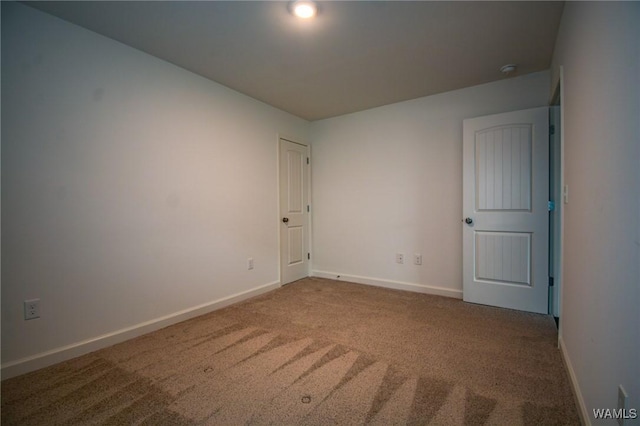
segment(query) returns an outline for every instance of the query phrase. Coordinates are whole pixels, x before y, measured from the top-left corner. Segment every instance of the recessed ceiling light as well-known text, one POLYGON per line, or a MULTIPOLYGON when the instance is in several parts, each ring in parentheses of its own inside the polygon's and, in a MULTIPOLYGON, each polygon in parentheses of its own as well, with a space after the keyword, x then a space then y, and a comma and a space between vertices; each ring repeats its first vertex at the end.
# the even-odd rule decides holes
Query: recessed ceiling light
POLYGON ((296 0, 291 5, 291 10, 294 15, 300 18, 306 19, 311 18, 316 15, 317 11, 317 6, 313 1, 307 0, 296 0))

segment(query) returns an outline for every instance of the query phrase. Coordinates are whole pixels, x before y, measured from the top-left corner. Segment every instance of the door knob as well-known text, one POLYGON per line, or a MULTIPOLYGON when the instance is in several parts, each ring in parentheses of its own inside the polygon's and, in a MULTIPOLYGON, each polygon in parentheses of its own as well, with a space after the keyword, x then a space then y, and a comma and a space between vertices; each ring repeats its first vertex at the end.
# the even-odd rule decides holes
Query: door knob
POLYGON ((470 225, 473 224, 473 219, 469 217, 465 218, 464 221, 465 223, 470 225))
POLYGON ((289 219, 286 217, 285 217, 282 219, 283 223, 288 223, 289 219))

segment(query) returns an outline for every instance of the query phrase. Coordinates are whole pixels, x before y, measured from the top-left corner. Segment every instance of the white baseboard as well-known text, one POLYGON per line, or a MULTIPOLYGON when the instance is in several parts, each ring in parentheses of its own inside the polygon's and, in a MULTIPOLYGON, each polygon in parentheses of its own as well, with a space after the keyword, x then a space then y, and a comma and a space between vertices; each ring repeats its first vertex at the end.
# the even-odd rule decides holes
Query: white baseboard
POLYGON ((342 281, 347 281, 357 283, 393 289, 436 295, 460 299, 462 299, 462 291, 441 287, 431 286, 420 284, 411 283, 382 279, 352 275, 348 275, 340 273, 314 270, 311 275, 315 277, 325 278, 342 281))
POLYGON ((565 366, 569 374, 571 384, 578 411, 582 424, 586 426, 592 426, 591 417, 587 409, 582 393, 578 384, 577 377, 574 370, 565 345, 561 335, 558 340, 562 358, 565 366))
POLYGON ((27 357, 14 361, 3 363, 1 367, 1 375, 2 379, 10 378, 80 356, 148 333, 225 307, 233 304, 262 294, 280 287, 280 282, 276 281, 242 292, 158 318, 96 337, 27 357))

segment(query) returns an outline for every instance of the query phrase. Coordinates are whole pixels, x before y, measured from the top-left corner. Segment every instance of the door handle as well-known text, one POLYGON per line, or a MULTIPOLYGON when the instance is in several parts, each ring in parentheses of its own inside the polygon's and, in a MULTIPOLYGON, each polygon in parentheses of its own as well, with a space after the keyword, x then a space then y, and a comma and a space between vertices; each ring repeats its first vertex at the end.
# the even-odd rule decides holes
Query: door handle
POLYGON ((289 219, 286 217, 285 216, 282 220, 283 223, 288 223, 289 219))
POLYGON ((473 224, 473 219, 469 217, 468 217, 464 219, 464 222, 469 225, 473 224))

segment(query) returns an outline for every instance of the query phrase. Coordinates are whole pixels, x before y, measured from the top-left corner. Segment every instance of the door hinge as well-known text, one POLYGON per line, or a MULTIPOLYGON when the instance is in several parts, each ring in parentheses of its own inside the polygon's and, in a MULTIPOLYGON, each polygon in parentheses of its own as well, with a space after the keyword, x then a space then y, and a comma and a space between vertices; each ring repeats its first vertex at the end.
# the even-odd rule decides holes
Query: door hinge
POLYGON ((310 254, 309 252, 307 256, 308 260, 310 260, 310 254))
POLYGON ((310 164, 310 160, 308 156, 306 159, 306 164, 310 164))
POLYGON ((550 135, 554 135, 555 133, 555 127, 554 125, 550 125, 549 128, 549 133, 550 135))
POLYGON ((311 206, 307 205, 307 212, 310 212, 310 207, 311 206))
POLYGON ((554 279, 553 277, 549 277, 549 287, 553 287, 554 285, 554 279))
POLYGON ((548 211, 554 211, 555 209, 555 202, 553 201, 548 201, 548 211))

